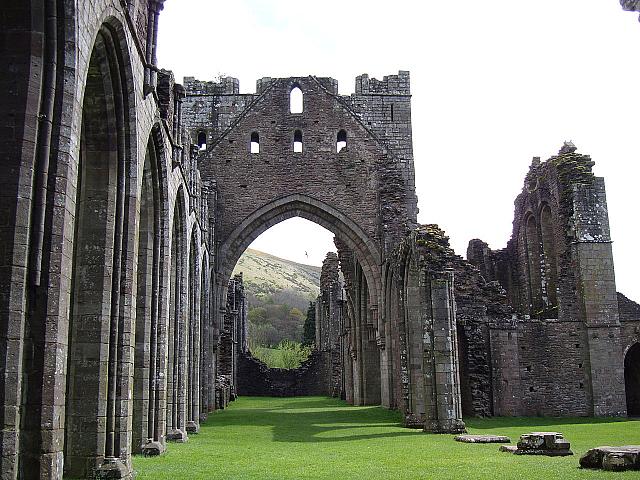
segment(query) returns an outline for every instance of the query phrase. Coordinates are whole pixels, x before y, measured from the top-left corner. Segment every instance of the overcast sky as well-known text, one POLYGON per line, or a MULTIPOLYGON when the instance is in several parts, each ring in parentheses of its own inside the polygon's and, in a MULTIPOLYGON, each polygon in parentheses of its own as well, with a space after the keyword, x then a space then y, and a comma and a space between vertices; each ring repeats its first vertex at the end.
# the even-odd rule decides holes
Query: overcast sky
MULTIPOLYGON (((464 256, 469 239, 482 238, 493 248, 503 248, 511 235, 514 199, 520 191, 533 155, 545 159, 557 153, 564 140, 572 140, 580 152, 592 155, 595 173, 606 180, 618 290, 638 301, 640 297, 638 246, 640 235, 638 208, 640 204, 640 97, 637 90, 640 83, 640 27, 637 14, 623 11, 617 0, 537 0, 533 2, 510 0, 334 1, 303 2, 288 0, 213 2, 209 0, 169 0, 161 16, 158 52, 159 66, 173 70, 179 82, 185 75, 208 81, 224 74, 239 78, 241 92, 255 92, 255 80, 264 76, 281 77, 310 74, 337 78, 341 94, 353 93, 355 76, 366 72, 377 78, 403 70, 411 71, 413 137, 417 187, 421 223, 437 223, 446 231, 456 252, 464 256)), ((318 264, 331 244, 332 235, 307 226, 306 221, 292 219, 269 230, 253 246, 297 261, 318 264)))

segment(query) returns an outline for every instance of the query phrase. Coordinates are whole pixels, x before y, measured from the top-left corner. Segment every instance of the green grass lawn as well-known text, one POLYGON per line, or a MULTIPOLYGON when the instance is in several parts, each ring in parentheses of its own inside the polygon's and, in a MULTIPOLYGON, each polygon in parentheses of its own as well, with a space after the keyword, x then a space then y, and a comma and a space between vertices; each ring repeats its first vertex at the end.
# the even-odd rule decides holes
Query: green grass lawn
POLYGON ((133 461, 137 479, 328 479, 336 480, 351 479, 493 479, 640 479, 640 472, 609 473, 578 469, 578 459, 587 449, 600 445, 640 444, 640 421, 613 419, 557 418, 510 418, 466 419, 469 433, 491 433, 509 435, 515 443, 521 434, 532 431, 560 431, 569 440, 575 455, 568 457, 544 457, 518 456, 498 451, 499 444, 477 445, 455 442, 452 435, 433 435, 402 428, 399 414, 379 407, 352 407, 339 400, 321 397, 271 398, 242 397, 225 410, 211 414, 198 435, 192 435, 186 444, 170 444, 166 455, 154 458, 135 457, 133 461))

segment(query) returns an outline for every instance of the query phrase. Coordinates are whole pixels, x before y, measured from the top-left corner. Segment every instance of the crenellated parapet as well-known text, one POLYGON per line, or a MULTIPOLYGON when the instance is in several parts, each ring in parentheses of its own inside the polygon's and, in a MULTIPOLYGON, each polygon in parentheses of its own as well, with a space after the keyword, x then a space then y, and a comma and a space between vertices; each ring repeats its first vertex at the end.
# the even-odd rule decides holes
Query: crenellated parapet
POLYGON ((408 71, 399 71, 398 75, 392 75, 384 76, 382 80, 370 78, 368 74, 363 74, 356 77, 355 84, 355 94, 360 95, 364 94, 369 95, 410 95, 410 76, 408 71))
POLYGON ((402 72, 380 80, 358 77, 358 83, 369 85, 350 96, 339 95, 337 82, 334 78, 313 76, 282 78, 265 77, 258 80, 255 93, 239 93, 235 79, 224 77, 210 83, 186 76, 184 81, 186 96, 183 105, 183 119, 194 143, 198 145, 201 170, 205 177, 216 179, 221 196, 236 205, 242 215, 220 217, 219 233, 224 237, 235 227, 233 223, 274 198, 267 198, 267 192, 280 194, 304 192, 332 206, 347 203, 356 207, 350 213, 374 240, 382 239, 381 248, 388 250, 417 222, 417 200, 415 195, 409 85, 409 72, 402 72), (295 113, 290 110, 291 94, 297 89, 301 92, 303 112, 295 113), (307 183, 310 174, 319 180, 312 185, 307 183), (249 182, 238 181, 248 176, 255 181, 249 182), (263 192, 262 185, 270 185, 269 190, 263 192))

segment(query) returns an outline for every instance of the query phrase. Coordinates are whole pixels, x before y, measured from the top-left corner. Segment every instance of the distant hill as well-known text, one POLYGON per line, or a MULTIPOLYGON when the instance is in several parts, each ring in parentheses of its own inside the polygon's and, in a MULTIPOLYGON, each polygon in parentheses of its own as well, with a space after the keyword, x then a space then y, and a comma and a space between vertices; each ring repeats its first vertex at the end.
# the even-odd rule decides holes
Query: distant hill
POLYGON ((276 303, 286 303, 291 306, 305 311, 309 301, 314 301, 319 294, 320 277, 321 267, 306 265, 283 259, 267 253, 248 248, 240 258, 234 270, 233 274, 242 273, 245 286, 247 293, 265 302, 270 298, 276 303))
POLYGON ((248 249, 240 258, 234 270, 234 274, 242 273, 249 306, 249 342, 255 346, 274 346, 284 339, 301 342, 303 325, 309 301, 314 301, 319 294, 320 276, 321 268, 298 263, 256 250, 248 249))

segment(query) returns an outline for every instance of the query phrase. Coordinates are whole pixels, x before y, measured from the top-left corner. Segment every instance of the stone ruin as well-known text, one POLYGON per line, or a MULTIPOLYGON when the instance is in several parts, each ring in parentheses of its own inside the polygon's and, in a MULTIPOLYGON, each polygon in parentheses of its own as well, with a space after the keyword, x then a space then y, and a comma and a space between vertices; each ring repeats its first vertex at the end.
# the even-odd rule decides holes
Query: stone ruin
MULTIPOLYGON (((156 63, 156 43, 162 0, 53 0, 44 4, 11 2, 0 17, 0 43, 6 67, 0 73, 0 83, 9 94, 0 105, 0 150, 4 163, 0 175, 0 394, 0 475, 3 479, 113 478, 132 478, 132 454, 162 455, 172 441, 186 441, 209 415, 242 393, 246 355, 246 305, 241 278, 231 276, 237 259, 252 241, 271 226, 298 215, 333 231, 338 255, 327 259, 318 311, 316 386, 355 405, 380 405, 401 411, 406 426, 433 432, 462 432, 464 415, 638 415, 640 411, 640 306, 616 292, 604 181, 593 173, 591 159, 569 144, 545 162, 534 159, 516 202, 512 236, 504 249, 492 250, 481 240, 470 241, 466 262, 452 251, 444 233, 435 225, 418 225, 412 141, 410 73, 404 70, 379 80, 360 74, 353 95, 340 95, 334 78, 312 76, 259 79, 254 93, 240 94, 238 80, 228 77, 209 83, 188 76, 182 85, 156 63), (290 111, 291 92, 303 95, 302 111, 290 111)), ((638 10, 638 2, 622 1, 624 8, 638 10)))
POLYGON ((343 367, 349 360, 344 356, 349 354, 344 351, 344 337, 346 333, 344 324, 346 303, 343 297, 343 283, 340 277, 339 262, 336 254, 329 251, 322 265, 320 279, 321 294, 317 298, 315 304, 315 336, 314 349, 308 359, 300 367, 293 369, 270 368, 258 359, 254 358, 248 350, 242 352, 238 360, 238 391, 240 395, 287 397, 311 395, 331 396, 346 399, 346 386, 343 367))
POLYGON ((510 437, 499 435, 483 434, 473 435, 466 434, 462 435, 457 435, 454 439, 459 442, 466 443, 477 443, 481 444, 490 443, 510 443, 511 441, 510 437))
POLYGON ((561 433, 555 432, 534 432, 521 435, 519 440, 516 446, 501 446, 500 451, 511 453, 518 455, 532 455, 555 456, 565 456, 574 455, 570 448, 570 444, 561 433))
POLYGON ((584 454, 580 459, 580 465, 582 468, 599 469, 610 471, 640 470, 640 446, 637 445, 633 446, 620 446, 616 447, 606 446, 602 446, 591 449, 584 454))

